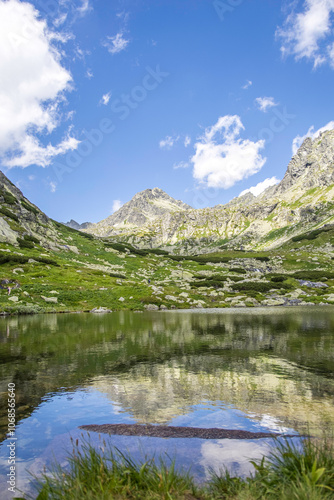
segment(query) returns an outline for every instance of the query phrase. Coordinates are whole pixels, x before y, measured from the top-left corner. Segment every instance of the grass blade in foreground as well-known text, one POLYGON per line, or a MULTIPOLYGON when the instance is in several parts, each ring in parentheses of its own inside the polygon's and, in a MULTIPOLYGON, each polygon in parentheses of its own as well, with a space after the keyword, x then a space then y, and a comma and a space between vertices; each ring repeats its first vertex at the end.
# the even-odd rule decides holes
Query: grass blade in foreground
POLYGON ((147 460, 143 463, 136 462, 115 448, 110 448, 106 456, 101 456, 99 452, 85 441, 80 448, 77 443, 69 460, 70 466, 68 471, 63 471, 60 466, 56 466, 51 476, 44 475, 40 487, 38 500, 82 500, 133 499, 200 500, 219 499, 258 500, 262 499, 285 500, 317 500, 334 498, 334 462, 333 445, 327 441, 317 443, 310 439, 304 440, 300 447, 286 439, 284 442, 277 441, 277 446, 269 456, 256 463, 252 462, 255 467, 255 473, 250 477, 245 479, 232 477, 226 470, 219 474, 211 472, 211 480, 200 488, 189 474, 176 471, 173 460, 169 466, 161 459, 156 462, 154 458, 147 460))

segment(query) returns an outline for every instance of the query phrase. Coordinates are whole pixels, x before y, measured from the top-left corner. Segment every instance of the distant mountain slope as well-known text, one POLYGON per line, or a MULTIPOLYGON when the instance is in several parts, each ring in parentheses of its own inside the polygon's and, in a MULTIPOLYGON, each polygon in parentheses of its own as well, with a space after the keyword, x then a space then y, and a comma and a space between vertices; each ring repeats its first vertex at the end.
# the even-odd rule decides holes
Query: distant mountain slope
POLYGON ((63 223, 64 225, 73 229, 75 229, 79 231, 86 229, 92 225, 93 224, 89 222, 85 222, 81 224, 72 219, 69 222, 63 223))
POLYGON ((162 217, 169 213, 177 211, 183 211, 191 209, 191 207, 179 200, 176 200, 159 188, 145 190, 136 194, 130 201, 126 203, 118 210, 113 214, 96 224, 89 225, 88 232, 101 236, 107 236, 113 232, 113 228, 120 229, 130 229, 141 227, 151 222, 160 217, 162 217))
MULTIPOLYGON (((192 209, 186 205, 182 211, 174 203, 173 210, 156 209, 157 205, 153 204, 153 214, 146 216, 145 209, 150 203, 145 200, 147 191, 138 194, 120 210, 100 223, 89 228, 89 232, 101 235, 117 236, 121 239, 144 246, 159 246, 169 244, 189 244, 195 248, 202 245, 227 244, 227 246, 254 248, 270 248, 281 244, 296 234, 334 221, 334 130, 325 132, 315 139, 307 138, 289 163, 285 176, 278 185, 267 188, 263 193, 256 197, 250 193, 232 200, 228 204, 202 209, 192 209)), ((157 189, 149 192, 162 192, 157 189)))

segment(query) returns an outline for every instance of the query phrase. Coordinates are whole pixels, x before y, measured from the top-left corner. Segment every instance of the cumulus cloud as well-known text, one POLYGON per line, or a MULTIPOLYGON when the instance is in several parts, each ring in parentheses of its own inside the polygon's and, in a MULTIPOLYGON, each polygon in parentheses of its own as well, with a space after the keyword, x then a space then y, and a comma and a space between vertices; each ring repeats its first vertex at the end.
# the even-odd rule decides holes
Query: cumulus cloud
POLYGON ((232 187, 235 183, 256 173, 260 170, 266 161, 259 153, 266 143, 263 139, 256 142, 246 139, 239 138, 240 132, 245 129, 239 116, 227 115, 219 118, 216 124, 206 129, 204 134, 195 145, 195 154, 191 159, 194 166, 193 171, 193 177, 200 182, 205 184, 209 187, 214 187, 226 189, 232 187))
POLYGON ((99 103, 104 105, 108 105, 109 102, 111 97, 111 91, 103 95, 99 103))
POLYGON ((250 192, 251 193, 255 196, 257 196, 267 189, 267 188, 277 184, 281 181, 275 177, 270 177, 272 178, 268 178, 254 186, 243 191, 239 194, 239 197, 244 195, 250 192))
POLYGON ((299 148, 307 137, 314 139, 320 136, 321 133, 328 130, 333 130, 334 128, 334 121, 330 121, 329 123, 315 131, 313 126, 311 126, 305 135, 301 136, 296 136, 293 140, 292 147, 292 151, 293 155, 297 152, 299 148))
POLYGON ((278 105, 273 97, 259 97, 255 99, 255 102, 257 106, 261 111, 266 112, 267 112, 267 110, 273 107, 278 105))
POLYGON ((123 203, 119 200, 114 200, 113 203, 112 207, 112 211, 111 212, 113 213, 119 210, 123 205, 123 203))
POLYGON ((283 27, 277 29, 276 35, 281 41, 281 51, 283 55, 292 55, 298 60, 305 58, 313 62, 314 68, 327 62, 334 66, 333 35, 333 28, 332 24, 334 8, 334 0, 305 0, 302 11, 298 12, 292 11, 285 20, 283 27))
POLYGON ((38 137, 43 134, 50 134, 61 122, 60 106, 64 99, 64 92, 71 89, 71 75, 61 64, 61 54, 54 44, 54 40, 58 41, 62 38, 48 29, 45 21, 39 19, 39 14, 31 4, 14 0, 0 1, 0 110, 0 155, 3 165, 10 167, 20 166, 25 167, 34 164, 45 167, 51 163, 52 159, 56 156, 77 148, 79 142, 68 134, 58 145, 48 144, 45 148, 38 137))
POLYGON ((247 90, 252 84, 252 81, 248 80, 246 82, 242 87, 243 90, 247 90))
POLYGON ((121 32, 112 37, 108 36, 106 40, 103 42, 103 46, 106 47, 109 52, 113 55, 125 50, 129 43, 129 40, 125 39, 122 32, 121 32))
POLYGON ((174 145, 180 138, 179 136, 166 136, 165 139, 160 140, 159 145, 160 148, 163 149, 171 149, 174 145))

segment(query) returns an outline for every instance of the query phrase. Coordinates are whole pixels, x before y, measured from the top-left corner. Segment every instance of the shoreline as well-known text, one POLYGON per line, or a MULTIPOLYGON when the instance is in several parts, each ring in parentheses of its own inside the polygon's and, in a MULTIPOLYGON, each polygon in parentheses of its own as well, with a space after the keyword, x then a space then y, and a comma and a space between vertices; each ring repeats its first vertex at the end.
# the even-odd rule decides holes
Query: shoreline
POLYGON ((273 308, 278 309, 304 308, 307 306, 314 308, 321 307, 334 307, 334 303, 332 304, 324 303, 320 304, 308 303, 302 304, 294 304, 272 305, 247 306, 241 307, 234 306, 228 307, 206 307, 184 308, 149 310, 140 310, 124 309, 96 311, 88 310, 48 310, 37 312, 26 312, 14 311, 12 312, 0 311, 0 318, 3 318, 19 316, 31 316, 57 314, 89 314, 100 315, 125 312, 140 313, 161 313, 178 312, 176 313, 185 312, 201 312, 208 311, 212 312, 231 311, 240 311, 268 310, 273 308))

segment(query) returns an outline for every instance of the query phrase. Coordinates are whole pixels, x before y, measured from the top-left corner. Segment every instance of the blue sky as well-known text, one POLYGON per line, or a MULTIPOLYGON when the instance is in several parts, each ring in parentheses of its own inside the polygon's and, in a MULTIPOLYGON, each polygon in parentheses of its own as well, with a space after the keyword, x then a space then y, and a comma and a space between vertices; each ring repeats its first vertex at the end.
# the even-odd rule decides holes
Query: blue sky
POLYGON ((282 178, 292 154, 306 135, 316 136, 322 128, 333 128, 334 0, 313 0, 278 2, 274 0, 181 0, 34 0, 23 2, 16 0, 0 0, 0 152, 0 167, 31 201, 56 220, 98 221, 106 217, 137 192, 147 188, 160 187, 172 196, 198 208, 225 203, 245 190, 258 185, 255 193, 282 178))

